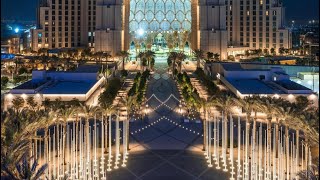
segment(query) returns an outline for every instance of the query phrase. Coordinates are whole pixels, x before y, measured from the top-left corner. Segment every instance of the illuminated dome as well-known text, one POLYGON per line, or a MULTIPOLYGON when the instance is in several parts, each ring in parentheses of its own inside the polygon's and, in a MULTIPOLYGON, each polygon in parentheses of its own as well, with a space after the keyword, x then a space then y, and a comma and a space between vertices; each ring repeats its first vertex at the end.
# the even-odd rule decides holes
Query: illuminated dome
POLYGON ((191 2, 182 0, 131 0, 130 3, 129 31, 138 33, 138 31, 141 32, 142 30, 147 33, 152 32, 150 31, 156 32, 179 31, 191 31, 191 2))

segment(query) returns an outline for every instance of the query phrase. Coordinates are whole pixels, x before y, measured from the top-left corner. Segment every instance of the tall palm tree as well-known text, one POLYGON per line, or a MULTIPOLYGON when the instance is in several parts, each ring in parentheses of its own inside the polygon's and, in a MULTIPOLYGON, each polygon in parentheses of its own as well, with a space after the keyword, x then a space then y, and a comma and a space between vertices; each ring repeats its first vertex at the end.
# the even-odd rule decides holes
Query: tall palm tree
POLYGON ((17 75, 19 67, 20 66, 24 64, 24 63, 21 58, 18 58, 14 60, 15 68, 15 72, 17 75))
POLYGON ((276 109, 276 121, 275 125, 276 137, 276 143, 274 149, 275 149, 274 152, 277 159, 278 157, 278 153, 277 153, 279 133, 279 128, 280 120, 284 125, 285 123, 285 139, 286 155, 287 153, 286 160, 287 177, 289 180, 289 169, 290 165, 289 148, 289 122, 287 125, 286 122, 291 121, 294 116, 295 116, 294 114, 296 110, 289 106, 285 107, 284 107, 280 105, 276 109))
MULTIPOLYGON (((249 155, 248 146, 249 144, 250 130, 251 121, 251 117, 253 109, 253 99, 249 97, 246 97, 242 99, 235 99, 235 103, 242 108, 246 115, 246 130, 245 128, 246 133, 245 140, 246 144, 245 151, 247 158, 249 155)), ((253 148, 255 147, 253 146, 252 146, 253 148)))
POLYGON ((270 156, 271 144, 271 132, 272 120, 274 116, 276 113, 276 109, 277 105, 274 100, 273 98, 268 97, 264 97, 261 102, 262 102, 259 107, 259 109, 267 115, 267 158, 266 162, 267 164, 267 168, 271 162, 270 156))
POLYGON ((181 73, 182 69, 182 63, 187 57, 183 52, 179 52, 177 55, 176 61, 178 68, 178 72, 181 73))
POLYGON ((176 67, 176 62, 178 58, 178 53, 176 52, 170 52, 169 57, 168 55, 168 60, 170 60, 172 65, 172 74, 174 78, 174 74, 176 67))
POLYGON ((21 97, 15 97, 12 101, 13 107, 16 111, 18 113, 22 108, 23 106, 24 108, 25 100, 21 97))
POLYGON ((317 163, 315 164, 309 165, 306 170, 300 171, 298 174, 299 179, 308 180, 319 180, 319 159, 316 160, 317 163))
POLYGON ((58 113, 59 115, 56 121, 57 124, 62 124, 63 126, 63 160, 65 166, 66 164, 66 157, 65 159, 66 154, 66 150, 67 134, 67 126, 69 118, 71 118, 74 114, 76 110, 76 108, 71 106, 72 107, 68 107, 60 109, 58 113))
POLYGON ((207 52, 207 57, 208 61, 210 61, 211 62, 214 56, 214 53, 212 52, 207 52))
POLYGON ((205 58, 204 57, 204 52, 202 51, 203 50, 197 49, 193 51, 193 54, 197 60, 197 68, 200 68, 200 63, 201 59, 205 58))
POLYGON ((136 56, 140 59, 140 69, 142 72, 143 69, 143 65, 144 67, 143 63, 145 58, 145 52, 138 52, 140 53, 136 56))
MULTIPOLYGON (((225 95, 220 97, 215 98, 212 100, 212 104, 219 110, 223 113, 224 123, 224 136, 225 140, 227 140, 228 128, 227 124, 228 122, 228 115, 232 112, 232 108, 236 105, 234 97, 233 97, 229 95, 225 95)), ((224 148, 227 149, 227 143, 226 143, 224 148)))
POLYGON ((1 178, 15 180, 25 179, 30 180, 37 180, 41 178, 44 174, 49 165, 45 164, 40 167, 36 167, 38 166, 38 161, 34 157, 28 158, 27 159, 27 154, 26 152, 20 160, 19 158, 19 162, 16 163, 15 168, 16 169, 11 170, 9 169, 5 166, 1 167, 3 168, 2 171, 5 175, 3 178, 1 174, 1 178), (33 163, 31 165, 30 162, 31 159, 35 159, 33 163))
MULTIPOLYGON (((90 150, 89 141, 90 143, 89 130, 89 119, 94 116, 94 115, 97 111, 98 110, 97 107, 93 106, 85 105, 81 104, 79 110, 80 108, 80 112, 82 112, 82 116, 84 117, 85 121, 85 137, 87 137, 86 141, 87 147, 87 152, 91 151, 90 150)), ((90 160, 88 156, 87 158, 87 162, 91 161, 90 160)))
POLYGON ((220 57, 219 53, 214 53, 214 60, 216 61, 220 61, 220 57))
POLYGON ((147 61, 147 66, 150 70, 152 67, 151 66, 151 62, 155 57, 155 52, 154 52, 150 50, 149 50, 145 52, 145 57, 147 61))
POLYGON ((126 51, 121 51, 116 54, 122 58, 122 69, 125 70, 125 62, 127 58, 128 58, 130 54, 126 51))

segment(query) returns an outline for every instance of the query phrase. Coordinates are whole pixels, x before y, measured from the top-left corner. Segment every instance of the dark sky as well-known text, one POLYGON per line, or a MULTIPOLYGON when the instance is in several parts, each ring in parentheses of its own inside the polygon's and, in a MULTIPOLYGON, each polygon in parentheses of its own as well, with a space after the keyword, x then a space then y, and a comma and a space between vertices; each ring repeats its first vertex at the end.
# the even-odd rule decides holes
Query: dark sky
MULTIPOLYGON (((35 20, 36 18, 35 13, 36 15, 36 5, 38 0, 1 0, 1 18, 4 19, 35 20)), ((289 21, 294 20, 298 21, 314 19, 319 19, 319 0, 283 0, 284 4, 286 8, 286 19, 289 21)))

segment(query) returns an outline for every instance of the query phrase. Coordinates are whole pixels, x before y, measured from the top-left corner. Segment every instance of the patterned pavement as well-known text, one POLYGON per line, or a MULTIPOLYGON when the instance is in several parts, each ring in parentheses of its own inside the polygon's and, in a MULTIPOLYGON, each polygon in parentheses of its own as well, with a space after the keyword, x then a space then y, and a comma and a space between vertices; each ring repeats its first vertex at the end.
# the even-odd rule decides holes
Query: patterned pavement
POLYGON ((217 170, 214 168, 208 168, 206 160, 203 154, 202 147, 203 136, 202 135, 202 124, 192 121, 188 122, 184 122, 182 117, 177 111, 179 108, 179 101, 172 96, 168 98, 171 94, 178 98, 180 97, 176 86, 173 80, 166 74, 167 68, 165 63, 156 64, 156 70, 149 82, 148 89, 146 94, 150 111, 146 117, 142 120, 137 120, 130 123, 130 153, 127 166, 118 170, 111 171, 108 175, 108 179, 115 180, 130 180, 134 179, 151 180, 203 180, 220 180, 229 179, 229 175, 222 171, 217 170), (166 103, 161 102, 166 101, 166 103))

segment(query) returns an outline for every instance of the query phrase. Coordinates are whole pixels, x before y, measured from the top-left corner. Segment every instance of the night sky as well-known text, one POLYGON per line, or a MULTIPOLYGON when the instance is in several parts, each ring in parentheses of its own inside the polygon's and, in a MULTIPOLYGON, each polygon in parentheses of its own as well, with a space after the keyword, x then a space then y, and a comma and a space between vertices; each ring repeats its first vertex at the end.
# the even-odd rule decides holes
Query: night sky
MULTIPOLYGON (((1 19, 5 19, 30 20, 36 20, 36 5, 38 0, 1 0, 1 19)), ((305 21, 313 19, 319 19, 319 0, 307 0, 303 1, 299 0, 283 0, 284 4, 286 8, 286 19, 289 21, 294 20, 297 22, 305 21)))

